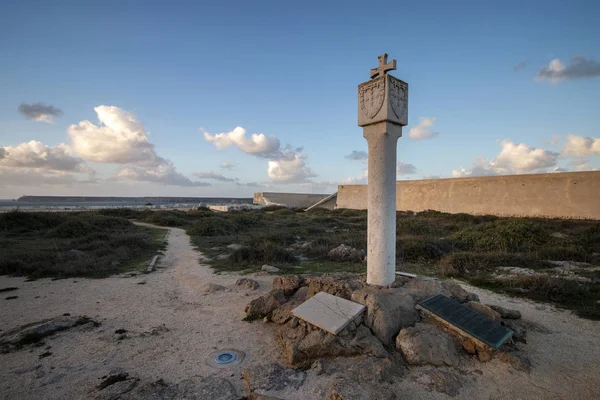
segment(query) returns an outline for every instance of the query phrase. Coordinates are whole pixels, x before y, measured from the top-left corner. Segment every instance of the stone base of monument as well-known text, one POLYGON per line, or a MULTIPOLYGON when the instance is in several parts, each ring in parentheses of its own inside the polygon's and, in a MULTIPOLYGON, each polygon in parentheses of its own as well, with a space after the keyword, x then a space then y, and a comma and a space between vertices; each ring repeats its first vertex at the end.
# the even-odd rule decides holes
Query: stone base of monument
MULTIPOLYGON (((271 293, 251 301, 246 308, 247 320, 261 319, 273 323, 275 339, 280 352, 288 367, 295 370, 324 369, 323 365, 331 365, 361 363, 370 365, 357 380, 348 375, 352 368, 334 368, 346 384, 331 387, 332 399, 369 398, 370 381, 381 390, 381 383, 391 376, 400 377, 415 366, 431 366, 448 369, 448 373, 444 373, 437 378, 448 378, 449 386, 456 389, 455 378, 461 374, 451 372, 475 353, 480 361, 486 361, 493 357, 510 364, 520 370, 528 370, 530 365, 518 346, 525 342, 524 324, 506 318, 520 317, 518 313, 503 309, 502 314, 481 303, 475 294, 467 292, 458 283, 448 280, 427 280, 418 278, 398 277, 392 285, 385 287, 368 286, 365 276, 340 273, 320 276, 298 276, 294 275, 275 277, 271 293), (516 334, 497 350, 445 326, 426 312, 418 310, 418 303, 437 294, 442 294, 488 318, 496 319, 500 324, 509 326, 516 334), (354 303, 358 311, 363 305, 365 310, 349 317, 349 324, 331 333, 294 315, 293 310, 321 292, 354 303)), ((249 396, 277 394, 258 388, 252 384, 262 372, 250 370, 246 372, 249 396)), ((349 306, 344 301, 339 301, 345 307, 349 306)), ((331 299, 321 294, 323 298, 331 299)))

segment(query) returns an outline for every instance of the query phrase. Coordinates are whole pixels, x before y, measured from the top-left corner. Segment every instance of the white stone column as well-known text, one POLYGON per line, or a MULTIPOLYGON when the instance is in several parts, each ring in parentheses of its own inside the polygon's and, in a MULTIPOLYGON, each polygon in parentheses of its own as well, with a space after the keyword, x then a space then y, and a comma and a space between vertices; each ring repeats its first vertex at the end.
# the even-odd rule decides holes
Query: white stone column
POLYGON ((383 286, 392 284, 395 280, 396 260, 396 172, 397 140, 402 134, 402 126, 407 125, 408 84, 389 75, 386 75, 387 71, 395 69, 396 61, 387 63, 387 53, 379 57, 379 68, 371 70, 371 80, 359 85, 358 125, 364 128, 363 135, 368 143, 368 201, 367 284, 383 286))
POLYGON ((401 134, 401 127, 387 122, 383 122, 364 127, 364 136, 368 143, 368 202, 367 283, 375 285, 389 285, 395 280, 396 258, 396 173, 397 141, 401 134))

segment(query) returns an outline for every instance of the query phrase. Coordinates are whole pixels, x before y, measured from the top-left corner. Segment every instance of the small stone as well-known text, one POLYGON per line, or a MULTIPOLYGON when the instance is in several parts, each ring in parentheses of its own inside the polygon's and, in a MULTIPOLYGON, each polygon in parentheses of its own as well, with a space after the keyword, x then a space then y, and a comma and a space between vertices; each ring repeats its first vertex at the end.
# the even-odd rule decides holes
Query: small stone
POLYGON ((333 249, 328 252, 328 256, 331 260, 338 261, 342 261, 363 262, 366 256, 366 252, 363 250, 359 250, 341 243, 341 245, 333 249))
POLYGON ((234 243, 232 244, 228 244, 230 245, 226 246, 227 248, 234 251, 237 250, 241 249, 243 246, 239 244, 234 243))
POLYGON ((457 300, 460 304, 469 301, 470 293, 464 289, 461 285, 451 280, 447 280, 442 282, 442 286, 448 290, 453 298, 457 300))
POLYGON ((501 317, 499 313, 495 311, 491 308, 479 302, 470 301, 465 305, 468 307, 482 315, 495 321, 496 322, 501 322, 501 317))
POLYGON ((276 267, 268 265, 264 264, 266 265, 262 265, 261 270, 267 272, 271 273, 275 273, 280 272, 280 269, 276 267))
POLYGON ((490 308, 500 314, 501 318, 506 319, 520 319, 522 316, 521 312, 517 310, 509 309, 500 306, 494 305, 488 305, 490 308))
POLYGON ((205 294, 211 294, 215 293, 219 291, 225 291, 227 288, 224 286, 212 283, 207 283, 201 288, 201 292, 205 294))
POLYGON ((239 278, 235 283, 236 286, 239 286, 246 289, 254 290, 258 289, 260 285, 259 284, 258 282, 252 279, 246 278, 239 278))
POLYGON ((474 301, 479 302, 480 300, 478 295, 474 293, 470 292, 469 291, 469 295, 468 300, 470 301, 474 301))

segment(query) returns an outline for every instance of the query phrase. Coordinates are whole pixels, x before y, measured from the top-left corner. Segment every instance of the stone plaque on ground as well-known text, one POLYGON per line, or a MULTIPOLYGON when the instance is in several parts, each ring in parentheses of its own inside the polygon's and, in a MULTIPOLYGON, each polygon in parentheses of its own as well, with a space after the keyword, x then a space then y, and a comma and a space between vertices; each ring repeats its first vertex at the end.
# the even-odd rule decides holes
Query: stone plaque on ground
POLYGON ((314 296, 291 311, 293 315, 322 329, 330 333, 335 335, 342 330, 365 310, 366 306, 323 292, 319 292, 314 296))
POLYGON ((464 306, 452 299, 440 294, 436 294, 420 302, 417 307, 425 310, 478 340, 497 350, 506 340, 512 336, 513 331, 490 319, 464 306))

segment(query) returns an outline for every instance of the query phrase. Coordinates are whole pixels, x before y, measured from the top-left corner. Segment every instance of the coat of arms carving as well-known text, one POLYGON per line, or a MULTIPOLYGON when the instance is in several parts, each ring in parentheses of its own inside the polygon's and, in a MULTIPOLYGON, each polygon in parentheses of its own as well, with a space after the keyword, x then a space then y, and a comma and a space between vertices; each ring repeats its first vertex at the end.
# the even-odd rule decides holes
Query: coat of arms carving
POLYGON ((365 113, 367 117, 371 119, 377 115, 383 105, 385 94, 385 86, 386 78, 382 79, 376 79, 368 82, 360 86, 359 96, 361 109, 365 113))
POLYGON ((401 121, 406 119, 407 114, 407 110, 408 100, 407 102, 408 86, 404 82, 394 79, 390 79, 390 89, 389 94, 391 107, 396 117, 401 121))

